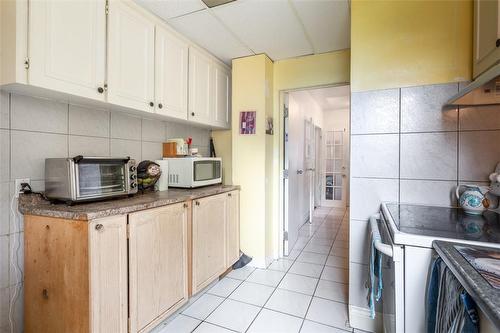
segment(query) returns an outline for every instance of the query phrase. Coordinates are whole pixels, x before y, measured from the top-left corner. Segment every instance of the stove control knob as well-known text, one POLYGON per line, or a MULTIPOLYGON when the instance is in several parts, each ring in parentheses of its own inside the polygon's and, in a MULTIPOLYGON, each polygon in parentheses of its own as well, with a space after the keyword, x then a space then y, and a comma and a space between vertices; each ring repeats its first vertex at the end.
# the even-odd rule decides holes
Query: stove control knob
POLYGON ((138 177, 137 176, 136 174, 132 174, 131 176, 130 174, 130 177, 133 181, 134 180, 138 177))
POLYGON ((135 172, 137 168, 135 168, 137 167, 133 165, 129 167, 131 168, 130 169, 129 168, 130 172, 135 172))
POLYGON ((136 186, 136 182, 135 184, 134 182, 130 184, 130 186, 133 190, 136 186))

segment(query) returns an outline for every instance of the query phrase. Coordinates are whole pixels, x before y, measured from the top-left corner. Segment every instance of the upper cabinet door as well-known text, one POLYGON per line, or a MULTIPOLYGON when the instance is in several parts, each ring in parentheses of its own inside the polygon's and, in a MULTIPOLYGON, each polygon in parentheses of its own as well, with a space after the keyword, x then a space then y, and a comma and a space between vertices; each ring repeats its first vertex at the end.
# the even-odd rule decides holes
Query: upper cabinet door
POLYGON ((217 125, 226 128, 230 128, 230 74, 229 70, 222 66, 216 64, 215 69, 215 121, 217 125))
POLYGON ((105 77, 105 61, 106 25, 105 0, 88 1, 84 0, 69 1, 51 0, 43 1, 30 1, 29 12, 29 57, 30 61, 29 76, 29 83, 36 86, 80 96, 105 101, 105 96, 103 88, 105 77))
POLYGON ((475 78, 500 60, 500 25, 499 27, 500 8, 498 1, 484 0, 476 0, 474 3, 474 54, 473 73, 475 78))
POLYGON ((209 125, 214 124, 214 116, 215 100, 213 97, 214 76, 212 60, 194 48, 189 48, 189 107, 188 118, 192 121, 209 125))
POLYGON ((132 3, 121 1, 110 1, 109 5, 108 26, 108 102, 119 105, 149 112, 154 112, 154 58, 155 24, 132 3))
POLYGON ((156 112, 168 116, 180 119, 187 119, 187 100, 188 78, 188 44, 183 41, 159 26, 156 26, 155 65, 155 82, 156 112))

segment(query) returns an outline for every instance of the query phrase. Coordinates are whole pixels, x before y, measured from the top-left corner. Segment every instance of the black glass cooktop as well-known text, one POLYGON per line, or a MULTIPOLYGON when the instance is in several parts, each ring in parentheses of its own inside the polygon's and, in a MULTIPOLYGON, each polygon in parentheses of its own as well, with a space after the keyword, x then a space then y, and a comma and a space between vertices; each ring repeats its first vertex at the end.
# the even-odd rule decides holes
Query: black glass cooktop
POLYGON ((464 213, 462 209, 456 208, 439 207, 403 204, 385 204, 399 231, 410 234, 457 239, 471 240, 481 242, 491 242, 500 243, 500 214, 489 211, 484 212, 483 215, 469 215, 464 213))

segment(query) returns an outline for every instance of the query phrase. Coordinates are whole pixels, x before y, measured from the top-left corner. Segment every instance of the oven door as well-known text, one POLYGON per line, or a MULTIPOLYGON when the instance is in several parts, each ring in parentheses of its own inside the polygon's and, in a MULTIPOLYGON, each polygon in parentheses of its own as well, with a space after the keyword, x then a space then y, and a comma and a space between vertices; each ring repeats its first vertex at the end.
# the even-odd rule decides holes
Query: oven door
POLYGON ((193 160, 193 183, 197 185, 206 185, 213 184, 221 182, 221 160, 202 159, 200 160, 193 160))
POLYGON ((86 158, 74 159, 75 177, 76 178, 75 185, 77 200, 85 200, 127 194, 129 190, 129 171, 127 166, 128 161, 123 159, 109 158, 86 158))
POLYGON ((380 234, 380 241, 375 242, 375 247, 382 256, 382 275, 383 287, 382 292, 383 314, 383 322, 384 332, 391 333, 399 333, 404 332, 404 250, 403 246, 395 245, 393 242, 386 223, 382 214, 370 217, 370 225, 372 232, 380 234))

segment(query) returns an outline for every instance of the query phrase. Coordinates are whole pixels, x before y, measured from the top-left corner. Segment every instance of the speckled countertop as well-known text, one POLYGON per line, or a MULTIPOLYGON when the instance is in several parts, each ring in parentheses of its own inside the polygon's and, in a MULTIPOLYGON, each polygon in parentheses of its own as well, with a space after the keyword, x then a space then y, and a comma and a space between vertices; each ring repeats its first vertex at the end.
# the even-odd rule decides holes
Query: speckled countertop
POLYGON ((500 330, 500 290, 492 287, 469 263, 453 246, 458 245, 472 247, 472 248, 498 250, 498 249, 469 245, 440 241, 433 241, 433 247, 445 263, 462 285, 475 301, 479 307, 495 326, 500 330))
POLYGON ((122 215, 142 210, 159 207, 180 202, 198 199, 204 197, 227 192, 240 189, 239 186, 215 185, 192 189, 181 189, 171 188, 166 191, 158 192, 149 192, 147 191, 143 194, 137 194, 132 197, 124 197, 96 202, 75 204, 71 206, 63 203, 54 204, 41 198, 38 194, 20 195, 19 200, 19 211, 25 215, 32 215, 79 220, 91 220, 116 215, 122 215))

